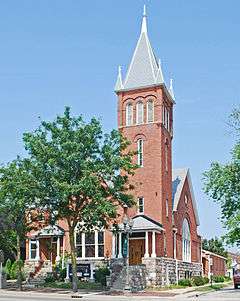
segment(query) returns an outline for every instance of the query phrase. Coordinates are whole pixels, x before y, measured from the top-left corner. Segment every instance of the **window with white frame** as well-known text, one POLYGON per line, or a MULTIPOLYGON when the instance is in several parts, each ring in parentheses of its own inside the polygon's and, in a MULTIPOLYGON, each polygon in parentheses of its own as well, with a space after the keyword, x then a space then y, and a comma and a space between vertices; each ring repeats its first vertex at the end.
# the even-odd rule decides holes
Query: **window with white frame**
POLYGON ((139 139, 137 142, 138 152, 138 165, 141 167, 143 167, 143 139, 139 139))
POLYGON ((137 102, 136 109, 136 123, 138 124, 142 124, 144 121, 144 106, 142 101, 138 101, 140 102, 137 102))
POLYGON ((192 261, 191 260, 191 242, 190 229, 189 224, 187 219, 185 218, 183 222, 182 231, 182 257, 183 261, 188 262, 192 261))
POLYGON ((163 124, 165 128, 169 131, 170 129, 170 113, 167 107, 165 106, 163 106, 163 112, 162 110, 163 120, 163 124))
POLYGON ((138 200, 138 213, 143 214, 144 212, 144 198, 143 197, 139 197, 138 200))
POLYGON ((35 239, 31 239, 29 243, 30 244, 29 247, 29 259, 35 260, 37 257, 37 241, 35 239))
POLYGON ((128 103, 126 107, 126 125, 128 126, 133 125, 133 105, 130 103, 128 103))
POLYGON ((147 105, 147 122, 149 123, 154 121, 154 102, 152 100, 148 100, 147 105))
POLYGON ((75 237, 75 242, 76 248, 77 258, 99 258, 104 257, 104 232, 102 231, 93 231, 91 232, 86 232, 88 233, 80 232, 76 232, 75 237))

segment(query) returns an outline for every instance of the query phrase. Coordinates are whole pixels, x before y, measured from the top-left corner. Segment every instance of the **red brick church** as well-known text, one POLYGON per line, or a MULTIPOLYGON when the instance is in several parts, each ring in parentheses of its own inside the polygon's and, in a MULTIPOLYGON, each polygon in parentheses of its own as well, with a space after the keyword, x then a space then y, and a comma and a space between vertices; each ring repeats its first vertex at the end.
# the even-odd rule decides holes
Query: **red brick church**
MULTIPOLYGON (((146 284, 157 284, 162 285, 176 282, 181 278, 186 278, 196 275, 200 275, 202 270, 201 261, 201 238, 198 234, 199 219, 189 170, 188 168, 172 169, 173 110, 175 100, 172 83, 168 87, 164 80, 160 60, 157 60, 148 36, 146 14, 144 10, 140 35, 125 77, 122 76, 120 67, 115 88, 118 101, 118 128, 131 143, 130 148, 138 152, 134 161, 140 166, 132 178, 132 183, 135 187, 133 193, 137 203, 135 207, 128 210, 128 214, 133 220, 133 225, 129 240, 129 257, 130 271, 141 265, 145 268, 146 284)), ((121 262, 123 255, 123 248, 124 234, 122 225, 119 225, 119 232, 114 234, 109 231, 96 231, 89 233, 76 233, 76 243, 79 267, 79 276, 87 276, 93 280, 95 269, 106 262, 106 258, 112 258, 112 262, 121 262)), ((41 261, 41 269, 48 270, 56 262, 65 257, 69 250, 68 230, 65 221, 60 221, 56 226, 30 233, 27 242, 27 256, 26 265, 35 272, 41 261)), ((67 264, 67 279, 71 273, 70 264, 67 264)))

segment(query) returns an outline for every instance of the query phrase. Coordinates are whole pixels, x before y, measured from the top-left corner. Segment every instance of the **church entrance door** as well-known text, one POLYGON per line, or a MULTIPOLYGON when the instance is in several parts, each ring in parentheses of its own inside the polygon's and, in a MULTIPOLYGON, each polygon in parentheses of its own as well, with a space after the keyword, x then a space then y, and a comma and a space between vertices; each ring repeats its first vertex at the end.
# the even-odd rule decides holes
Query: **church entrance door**
POLYGON ((137 265, 142 264, 142 257, 144 257, 145 247, 145 240, 143 239, 130 239, 129 244, 129 264, 132 265, 137 265))

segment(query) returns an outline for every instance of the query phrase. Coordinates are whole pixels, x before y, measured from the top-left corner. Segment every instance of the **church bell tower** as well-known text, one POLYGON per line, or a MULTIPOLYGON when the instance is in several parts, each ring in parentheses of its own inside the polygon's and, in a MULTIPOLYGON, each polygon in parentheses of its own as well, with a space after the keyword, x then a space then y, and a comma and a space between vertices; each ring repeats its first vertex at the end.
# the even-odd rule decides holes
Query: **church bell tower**
POLYGON ((118 76, 115 87, 115 91, 118 97, 118 127, 121 132, 132 144, 128 147, 133 150, 138 152, 134 159, 139 166, 131 180, 135 188, 133 192, 137 205, 135 208, 130 210, 131 216, 142 215, 161 224, 164 230, 162 236, 163 245, 164 252, 163 256, 172 256, 172 149, 173 127, 173 113, 174 95, 171 79, 169 89, 166 85, 164 79, 160 60, 157 60, 148 37, 146 9, 144 8, 140 35, 124 80, 123 81, 121 67, 119 67, 118 76))

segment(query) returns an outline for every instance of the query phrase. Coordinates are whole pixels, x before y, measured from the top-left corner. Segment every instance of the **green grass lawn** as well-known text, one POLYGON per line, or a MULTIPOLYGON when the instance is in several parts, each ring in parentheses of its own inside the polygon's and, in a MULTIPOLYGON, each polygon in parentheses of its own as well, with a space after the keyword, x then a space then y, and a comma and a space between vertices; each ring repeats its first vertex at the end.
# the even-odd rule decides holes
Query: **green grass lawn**
POLYGON ((196 288, 195 291, 204 292, 212 291, 216 291, 221 289, 227 286, 227 284, 219 283, 221 284, 215 284, 211 285, 213 286, 209 285, 202 287, 196 288))

